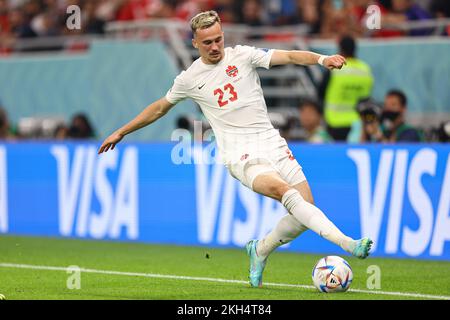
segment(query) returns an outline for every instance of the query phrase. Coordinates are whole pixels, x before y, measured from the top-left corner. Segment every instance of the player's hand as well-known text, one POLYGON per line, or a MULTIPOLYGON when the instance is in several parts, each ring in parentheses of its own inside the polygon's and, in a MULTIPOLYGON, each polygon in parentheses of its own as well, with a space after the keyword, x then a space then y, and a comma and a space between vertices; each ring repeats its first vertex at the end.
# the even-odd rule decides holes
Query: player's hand
POLYGON ((327 57, 323 62, 324 67, 325 67, 330 70, 336 69, 340 69, 346 64, 346 60, 343 56, 339 55, 334 55, 327 57))
POLYGON ((107 138, 104 141, 99 149, 98 154, 100 154, 109 150, 113 150, 116 144, 122 140, 124 136, 121 134, 117 132, 115 132, 112 134, 107 138))

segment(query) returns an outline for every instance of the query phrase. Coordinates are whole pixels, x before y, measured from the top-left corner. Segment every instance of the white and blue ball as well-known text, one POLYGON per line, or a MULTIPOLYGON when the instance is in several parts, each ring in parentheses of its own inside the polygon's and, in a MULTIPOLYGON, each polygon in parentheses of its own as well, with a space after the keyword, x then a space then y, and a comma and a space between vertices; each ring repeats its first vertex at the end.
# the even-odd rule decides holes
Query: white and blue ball
POLYGON ((312 273, 312 279, 315 287, 321 292, 329 293, 336 292, 343 292, 347 291, 351 284, 353 279, 353 273, 351 268, 347 261, 338 256, 326 256, 318 261, 314 267, 312 273))

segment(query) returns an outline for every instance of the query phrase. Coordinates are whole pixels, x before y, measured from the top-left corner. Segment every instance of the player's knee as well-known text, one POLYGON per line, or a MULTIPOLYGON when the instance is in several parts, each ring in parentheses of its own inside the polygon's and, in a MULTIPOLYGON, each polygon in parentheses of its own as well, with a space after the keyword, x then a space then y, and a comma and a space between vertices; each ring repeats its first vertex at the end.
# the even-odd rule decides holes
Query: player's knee
POLYGON ((291 189, 291 186, 287 185, 289 184, 284 184, 280 183, 271 187, 271 193, 273 196, 275 198, 280 201, 285 193, 291 189))

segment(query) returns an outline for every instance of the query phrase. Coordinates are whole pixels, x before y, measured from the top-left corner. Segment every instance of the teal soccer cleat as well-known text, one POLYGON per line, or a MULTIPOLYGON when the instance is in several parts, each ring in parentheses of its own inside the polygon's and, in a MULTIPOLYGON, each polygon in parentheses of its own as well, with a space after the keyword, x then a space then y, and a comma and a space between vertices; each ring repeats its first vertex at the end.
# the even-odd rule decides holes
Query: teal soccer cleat
POLYGON ((262 287, 262 277, 264 269, 266 264, 267 258, 261 258, 257 256, 256 249, 258 240, 252 240, 247 243, 246 248, 247 254, 250 258, 249 280, 251 287, 262 287))
POLYGON ((352 255, 361 259, 363 259, 367 258, 370 253, 371 245, 372 247, 373 242, 371 239, 366 237, 356 241, 356 245, 352 252, 352 255))

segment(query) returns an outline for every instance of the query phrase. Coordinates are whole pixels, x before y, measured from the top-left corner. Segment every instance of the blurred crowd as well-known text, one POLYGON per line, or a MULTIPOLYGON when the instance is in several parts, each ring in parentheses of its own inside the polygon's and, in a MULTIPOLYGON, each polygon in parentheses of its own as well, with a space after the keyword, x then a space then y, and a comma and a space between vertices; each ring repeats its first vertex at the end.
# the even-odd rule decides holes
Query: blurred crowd
MULTIPOLYGON (((324 38, 333 37, 337 34, 350 34, 354 36, 367 35, 366 20, 369 16, 366 9, 371 5, 379 5, 383 23, 396 23, 450 17, 450 1, 446 0, 189 0, 185 1, 177 0, 0 0, 0 41, 7 42, 15 39, 78 34, 100 34, 104 32, 105 23, 113 21, 125 21, 160 18, 178 19, 186 21, 200 11, 212 9, 216 10, 224 23, 234 23, 255 26, 272 26, 304 24, 309 26, 310 34, 324 38), (81 10, 81 30, 71 30, 65 26, 71 12, 67 13, 67 8, 72 5, 77 5, 81 10)), ((423 35, 429 33, 430 28, 404 32, 389 30, 372 33, 371 36, 423 35)), ((440 32, 446 35, 450 34, 450 27, 445 27, 440 32)))
POLYGON ((64 119, 57 117, 26 117, 19 119, 18 123, 12 124, 9 119, 6 109, 0 105, 0 141, 13 141, 27 139, 62 140, 72 139, 76 140, 85 139, 95 139, 97 138, 95 130, 87 114, 81 112, 73 115, 67 124, 64 119))
MULTIPOLYGON (((287 139, 314 142, 344 141, 349 142, 395 142, 450 141, 450 123, 443 121, 439 127, 422 130, 406 123, 408 99, 404 92, 394 88, 387 93, 384 102, 376 102, 371 97, 373 79, 370 66, 356 57, 356 44, 354 39, 365 34, 364 26, 367 18, 367 8, 374 4, 378 5, 384 22, 397 23, 450 17, 450 0, 214 0, 189 0, 185 1, 169 0, 0 0, 0 54, 9 47, 8 43, 17 39, 78 34, 100 34, 104 32, 105 23, 113 21, 127 21, 157 18, 168 18, 186 21, 200 11, 214 9, 220 14, 223 23, 235 23, 256 26, 271 26, 305 24, 310 27, 310 33, 317 37, 340 39, 340 53, 346 57, 347 63, 344 74, 338 71, 328 72, 319 88, 319 94, 316 101, 306 100, 297 105, 298 112, 294 117, 272 114, 273 121, 287 139), (81 30, 69 30, 65 24, 68 16, 66 9, 73 4, 81 8, 81 30)), ((71 139, 95 138, 95 132, 86 114, 75 114, 69 124, 60 119, 24 119, 15 126, 11 126, 5 110, 0 108, 0 139, 28 138, 71 139)), ((375 32, 370 36, 383 37, 406 35, 415 36, 429 34, 429 28, 404 31, 383 29, 375 32)), ((189 128, 189 121, 181 119, 178 127, 189 128)), ((441 30, 442 34, 450 35, 450 26, 441 30)))

